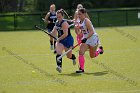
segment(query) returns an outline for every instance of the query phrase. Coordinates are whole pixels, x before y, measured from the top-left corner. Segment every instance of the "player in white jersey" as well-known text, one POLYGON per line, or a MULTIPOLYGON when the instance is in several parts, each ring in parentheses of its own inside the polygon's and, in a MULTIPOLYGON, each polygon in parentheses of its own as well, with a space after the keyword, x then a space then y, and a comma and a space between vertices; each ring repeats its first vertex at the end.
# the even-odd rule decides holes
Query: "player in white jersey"
POLYGON ((87 49, 89 49, 89 53, 91 58, 97 57, 98 55, 103 53, 103 48, 101 45, 98 49, 98 46, 100 43, 98 36, 98 34, 96 33, 94 28, 91 22, 87 17, 86 19, 86 9, 84 8, 80 8, 78 11, 78 16, 80 20, 80 22, 79 27, 83 35, 82 40, 81 39, 82 44, 80 45, 79 56, 79 63, 80 67, 78 71, 75 72, 78 73, 83 73, 84 71, 84 66, 85 60, 84 55, 87 49))
MULTIPOLYGON (((81 33, 80 33, 79 29, 79 25, 78 27, 80 20, 78 17, 78 9, 83 8, 83 5, 82 4, 78 4, 77 7, 77 8, 74 15, 75 27, 74 27, 76 35, 77 34, 76 38, 78 43, 82 42, 81 41, 82 36, 83 38, 83 34, 81 33)), ((90 19, 87 13, 86 12, 86 17, 90 19)))

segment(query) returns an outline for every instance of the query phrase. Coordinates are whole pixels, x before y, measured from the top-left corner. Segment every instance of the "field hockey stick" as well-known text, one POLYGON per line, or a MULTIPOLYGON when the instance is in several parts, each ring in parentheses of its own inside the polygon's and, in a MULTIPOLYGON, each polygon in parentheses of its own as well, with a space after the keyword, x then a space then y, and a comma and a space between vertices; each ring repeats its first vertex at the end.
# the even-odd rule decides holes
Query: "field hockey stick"
POLYGON ((71 19, 72 17, 73 16, 69 16, 67 12, 63 9, 60 10, 64 12, 63 13, 68 17, 66 18, 71 19))
POLYGON ((35 28, 36 28, 43 31, 44 32, 56 40, 58 39, 52 35, 42 28, 36 25, 35 24, 35 28))
POLYGON ((60 63, 60 59, 70 52, 71 51, 81 44, 81 42, 75 45, 75 46, 71 48, 67 51, 57 58, 57 62, 58 60, 60 63))
POLYGON ((46 23, 47 22, 43 17, 42 20, 46 23))
POLYGON ((70 24, 69 27, 70 29, 73 25, 74 27, 74 24, 70 24))
POLYGON ((69 27, 70 29, 73 25, 74 27, 74 21, 73 20, 65 19, 68 23, 69 25, 70 23, 69 27))
POLYGON ((42 18, 43 21, 46 21, 44 20, 46 19, 42 18))

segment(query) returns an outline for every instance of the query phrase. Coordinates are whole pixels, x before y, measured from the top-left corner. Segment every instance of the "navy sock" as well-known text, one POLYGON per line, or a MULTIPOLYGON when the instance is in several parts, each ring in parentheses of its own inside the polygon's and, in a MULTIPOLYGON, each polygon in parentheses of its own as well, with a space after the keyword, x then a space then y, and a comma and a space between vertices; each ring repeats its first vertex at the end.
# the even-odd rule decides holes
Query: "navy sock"
POLYGON ((54 50, 55 48, 56 40, 55 42, 54 40, 54 50))
POLYGON ((50 45, 53 45, 53 41, 50 40, 50 45))
POLYGON ((69 59, 75 60, 73 59, 77 59, 76 58, 74 54, 72 54, 72 57, 69 59))
POLYGON ((57 54, 56 57, 56 61, 57 65, 58 66, 62 67, 62 57, 58 62, 57 58, 61 56, 62 55, 57 54))

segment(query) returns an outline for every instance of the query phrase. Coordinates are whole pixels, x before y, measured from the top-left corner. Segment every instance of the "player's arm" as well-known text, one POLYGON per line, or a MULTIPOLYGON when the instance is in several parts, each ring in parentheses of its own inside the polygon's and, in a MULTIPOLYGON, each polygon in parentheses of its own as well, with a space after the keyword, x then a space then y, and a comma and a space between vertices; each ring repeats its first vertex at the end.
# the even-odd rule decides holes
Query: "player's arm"
POLYGON ((74 14, 74 18, 73 19, 74 21, 77 20, 77 10, 74 14))
POLYGON ((77 22, 78 16, 78 12, 76 11, 74 15, 74 19, 73 19, 76 31, 75 29, 75 32, 77 35, 81 33, 79 23, 77 22))
POLYGON ((50 23, 50 21, 48 19, 50 15, 50 12, 48 12, 45 17, 45 21, 48 23, 50 23))
POLYGON ((62 25, 63 35, 62 36, 58 38, 58 43, 61 39, 62 41, 66 36, 67 38, 69 25, 67 22, 64 22, 62 25))
POLYGON ((82 43, 85 43, 89 37, 90 38, 94 33, 93 29, 94 30, 92 27, 91 21, 87 18, 86 17, 86 22, 85 23, 87 28, 89 32, 87 33, 89 33, 87 37, 83 39, 82 38, 82 43))
POLYGON ((57 37, 57 27, 55 25, 51 33, 50 34, 55 37, 57 37))
POLYGON ((89 36, 88 34, 87 39, 91 37, 94 33, 94 31, 92 30, 94 30, 92 26, 91 22, 87 17, 86 19, 86 26, 89 32, 89 36))

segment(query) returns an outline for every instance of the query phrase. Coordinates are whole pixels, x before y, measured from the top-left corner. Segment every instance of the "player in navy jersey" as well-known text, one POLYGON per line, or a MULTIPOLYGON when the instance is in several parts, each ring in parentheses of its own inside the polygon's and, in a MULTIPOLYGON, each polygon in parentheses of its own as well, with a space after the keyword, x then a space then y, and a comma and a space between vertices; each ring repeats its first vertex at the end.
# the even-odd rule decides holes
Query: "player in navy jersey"
MULTIPOLYGON (((53 28, 55 25, 55 23, 57 19, 56 17, 55 6, 53 3, 50 7, 50 10, 45 17, 45 21, 49 24, 47 24, 47 28, 49 33, 53 30, 53 28)), ((51 36, 50 39, 50 47, 52 51, 54 48, 54 53, 55 51, 55 46, 56 40, 55 42, 51 36), (53 47, 53 45, 54 45, 54 46, 53 47)))
MULTIPOLYGON (((50 33, 54 36, 58 36, 58 38, 56 42, 56 52, 57 50, 56 60, 57 66, 56 70, 61 73, 62 69, 62 57, 59 62, 57 59, 60 55, 61 57, 61 55, 64 49, 66 51, 70 49, 68 48, 72 48, 74 43, 74 40, 70 32, 69 24, 67 22, 64 18, 64 12, 62 10, 58 10, 56 14, 57 18, 57 21, 54 27, 52 32, 50 33)), ((72 59, 73 63, 74 66, 76 63, 76 58, 74 54, 73 55, 71 50, 67 55, 67 58, 72 59)))

